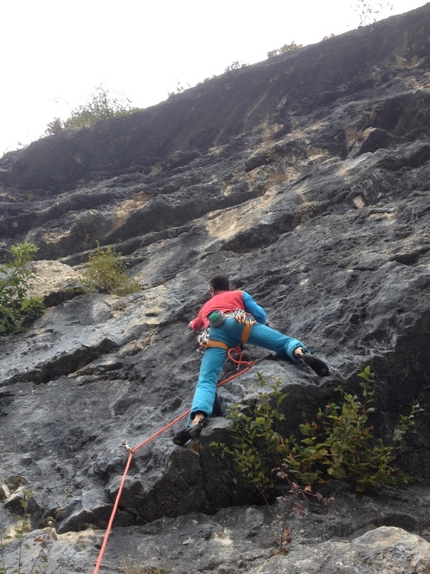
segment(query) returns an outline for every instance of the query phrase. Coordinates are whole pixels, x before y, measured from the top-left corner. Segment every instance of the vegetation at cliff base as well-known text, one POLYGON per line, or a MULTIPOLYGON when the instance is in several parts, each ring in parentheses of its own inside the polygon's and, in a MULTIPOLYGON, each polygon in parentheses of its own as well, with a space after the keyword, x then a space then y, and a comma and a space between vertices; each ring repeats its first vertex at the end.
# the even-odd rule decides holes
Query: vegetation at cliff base
POLYGON ((33 259, 37 249, 34 245, 26 242, 11 246, 9 251, 10 255, 10 260, 6 263, 0 266, 0 335, 4 335, 18 330, 22 330, 22 324, 25 319, 31 319, 40 316, 43 312, 44 308, 43 299, 37 296, 29 298, 28 294, 35 276, 29 268, 29 264, 33 259))
MULTIPOLYGON (((408 482, 410 478, 394 464, 404 446, 406 433, 414 431, 416 414, 422 410, 418 404, 411 407, 410 414, 401 416, 388 444, 375 437, 369 417, 375 410, 373 379, 369 366, 359 375, 363 398, 339 388, 340 401, 330 403, 319 409, 314 421, 299 425, 301 439, 294 436, 284 437, 278 432, 279 422, 286 418, 278 409, 287 396, 279 391, 279 382, 270 386, 272 393, 262 392, 260 400, 253 412, 247 413, 238 411, 238 404, 230 413, 233 425, 230 431, 231 444, 214 443, 216 457, 223 465, 236 483, 246 486, 254 486, 261 494, 274 488, 277 478, 272 471, 276 467, 282 467, 295 482, 307 485, 342 480, 352 485, 357 492, 408 482)), ((267 386, 260 374, 261 387, 267 386)))

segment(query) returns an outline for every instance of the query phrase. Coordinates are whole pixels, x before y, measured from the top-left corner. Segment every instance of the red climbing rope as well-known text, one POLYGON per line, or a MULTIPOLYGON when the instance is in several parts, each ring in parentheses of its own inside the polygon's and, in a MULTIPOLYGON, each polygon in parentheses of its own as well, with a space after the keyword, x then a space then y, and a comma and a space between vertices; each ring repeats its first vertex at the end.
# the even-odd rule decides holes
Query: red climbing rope
MULTIPOLYGON (((127 462, 118 491, 111 515, 100 551, 93 574, 97 574, 99 570, 101 563, 107 544, 108 538, 110 534, 115 516, 118 508, 120 499, 125 482, 131 463, 133 456, 138 450, 174 425, 180 420, 189 415, 191 409, 189 409, 160 430, 155 433, 137 446, 132 449, 127 446, 125 447, 129 452, 129 456, 127 462)), ((238 365, 238 369, 242 365, 246 365, 246 367, 235 374, 217 384, 217 388, 224 385, 233 379, 243 374, 259 361, 257 360, 250 362, 242 360, 243 352, 241 348, 237 347, 228 350, 228 356, 230 360, 238 365), (233 352, 238 353, 239 357, 237 360, 231 356, 233 352)))

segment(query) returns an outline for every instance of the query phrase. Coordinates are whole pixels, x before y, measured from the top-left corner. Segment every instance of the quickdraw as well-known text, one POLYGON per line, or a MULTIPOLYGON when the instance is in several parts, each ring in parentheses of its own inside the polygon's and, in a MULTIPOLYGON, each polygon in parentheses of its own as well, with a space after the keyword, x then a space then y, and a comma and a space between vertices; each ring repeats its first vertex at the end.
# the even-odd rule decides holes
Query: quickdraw
POLYGON ((240 309, 236 309, 232 315, 236 321, 243 324, 244 326, 242 333, 241 340, 242 343, 247 343, 253 326, 257 322, 252 315, 240 309))
POLYGON ((212 340, 210 338, 208 329, 204 329, 204 331, 199 335, 197 339, 200 346, 201 353, 204 353, 205 349, 208 348, 214 347, 218 348, 222 348, 228 351, 230 347, 225 343, 220 341, 212 340))

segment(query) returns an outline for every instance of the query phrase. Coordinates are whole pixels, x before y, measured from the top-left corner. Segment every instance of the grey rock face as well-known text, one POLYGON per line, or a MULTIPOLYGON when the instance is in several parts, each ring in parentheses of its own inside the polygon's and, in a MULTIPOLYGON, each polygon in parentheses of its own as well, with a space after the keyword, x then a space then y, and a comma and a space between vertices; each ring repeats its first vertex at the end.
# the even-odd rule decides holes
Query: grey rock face
MULTIPOLYGON (((48 573, 91 571, 130 455, 124 444, 134 450, 105 559, 119 572, 122 556, 145 567, 161 565, 176 572, 351 572, 429 572, 430 397, 428 367, 430 348, 430 221, 429 6, 418 10, 216 78, 141 113, 97 124, 92 129, 64 132, 0 159, 0 260, 4 262, 9 245, 26 240, 38 246, 34 292, 44 296, 49 309, 23 332, 0 338, 1 525, 12 526, 26 489, 35 493, 30 506, 31 528, 40 529, 59 506, 64 507, 55 526, 60 538, 52 546, 48 573), (252 406, 259 399, 258 371, 269 384, 279 379, 288 398, 284 403, 284 433, 289 434, 331 400, 337 385, 358 392, 357 374, 368 364, 375 374, 378 415, 373 422, 377 437, 385 438, 416 402, 424 409, 399 464, 422 480, 419 484, 359 497, 340 483, 323 487, 335 497, 334 505, 323 509, 310 503, 306 518, 291 517, 292 545, 289 555, 276 555, 275 520, 253 493, 240 490, 220 472, 211 455, 210 442, 227 437, 226 411, 234 402, 252 406), (247 290, 267 310, 272 327, 300 339, 330 365, 331 377, 319 380, 308 368, 271 359, 264 350, 248 346, 245 354, 262 361, 218 391, 221 413, 204 429, 198 454, 174 445, 170 437, 184 424, 200 365, 195 338, 186 327, 207 297, 207 280, 216 273, 228 273, 235 287, 247 290), (88 253, 100 242, 122 252, 129 274, 140 282, 142 291, 126 297, 76 292, 88 253)), ((236 373, 227 363, 221 379, 236 373)), ((271 512, 283 513, 277 501, 271 512)))

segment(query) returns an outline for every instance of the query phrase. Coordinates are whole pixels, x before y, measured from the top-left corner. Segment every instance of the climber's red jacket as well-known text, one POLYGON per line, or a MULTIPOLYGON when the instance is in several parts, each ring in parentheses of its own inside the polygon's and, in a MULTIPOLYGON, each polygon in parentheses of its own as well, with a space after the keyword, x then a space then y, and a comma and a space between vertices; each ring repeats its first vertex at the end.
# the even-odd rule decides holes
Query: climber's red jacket
POLYGON ((258 323, 266 323, 267 315, 263 308, 257 304, 247 292, 235 290, 233 291, 221 291, 213 296, 200 310, 197 317, 189 324, 190 328, 194 330, 200 330, 209 326, 208 316, 214 311, 220 310, 227 314, 232 312, 236 309, 240 309, 244 310, 252 315, 258 323))

